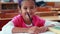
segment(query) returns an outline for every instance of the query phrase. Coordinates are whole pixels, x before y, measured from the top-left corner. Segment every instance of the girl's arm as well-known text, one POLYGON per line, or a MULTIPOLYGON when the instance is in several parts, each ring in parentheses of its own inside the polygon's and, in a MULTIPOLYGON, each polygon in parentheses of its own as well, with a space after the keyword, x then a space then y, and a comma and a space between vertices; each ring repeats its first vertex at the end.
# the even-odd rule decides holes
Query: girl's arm
POLYGON ((10 21, 5 25, 3 26, 2 31, 3 33, 7 34, 11 34, 17 32, 28 32, 28 29, 30 28, 26 28, 14 27, 14 25, 12 21, 10 21))
POLYGON ((16 32, 25 33, 36 33, 41 32, 39 30, 40 28, 36 26, 34 26, 30 28, 26 28, 14 27, 12 31, 14 32, 12 33, 16 32))
POLYGON ((48 27, 60 26, 60 23, 59 22, 55 22, 46 20, 44 26, 42 27, 40 27, 40 32, 44 32, 49 31, 49 28, 48 27))
POLYGON ((13 33, 28 33, 29 28, 26 28, 14 27, 12 30, 13 33))
POLYGON ((3 26, 2 30, 3 34, 12 34, 12 30, 14 27, 13 23, 10 21, 5 25, 3 26))
POLYGON ((46 20, 44 26, 44 27, 48 27, 48 31, 49 30, 49 26, 50 27, 60 26, 60 23, 58 22, 50 21, 46 20))

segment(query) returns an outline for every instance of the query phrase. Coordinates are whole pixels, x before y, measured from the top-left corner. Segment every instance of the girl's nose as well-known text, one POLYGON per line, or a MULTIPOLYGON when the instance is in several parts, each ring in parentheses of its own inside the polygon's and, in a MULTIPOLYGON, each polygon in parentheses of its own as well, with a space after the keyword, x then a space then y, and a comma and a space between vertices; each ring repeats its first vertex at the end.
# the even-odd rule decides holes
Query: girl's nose
POLYGON ((29 9, 27 9, 28 14, 31 10, 29 9))

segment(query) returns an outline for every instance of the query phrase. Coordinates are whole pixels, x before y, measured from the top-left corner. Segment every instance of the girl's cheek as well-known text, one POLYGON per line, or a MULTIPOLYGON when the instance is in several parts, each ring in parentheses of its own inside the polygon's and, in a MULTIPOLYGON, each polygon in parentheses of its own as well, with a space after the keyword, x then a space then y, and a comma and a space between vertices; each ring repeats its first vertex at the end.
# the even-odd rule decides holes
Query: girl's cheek
POLYGON ((36 13, 34 12, 36 11, 32 11, 32 14, 36 13))
POLYGON ((25 12, 23 10, 21 14, 24 15, 25 15, 25 12))

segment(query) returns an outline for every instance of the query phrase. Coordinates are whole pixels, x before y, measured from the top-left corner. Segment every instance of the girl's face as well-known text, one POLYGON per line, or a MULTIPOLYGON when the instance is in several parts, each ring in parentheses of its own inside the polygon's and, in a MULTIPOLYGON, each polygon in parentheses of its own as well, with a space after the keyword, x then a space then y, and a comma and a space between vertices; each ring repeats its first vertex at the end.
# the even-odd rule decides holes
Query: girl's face
POLYGON ((25 16, 27 15, 27 11, 31 17, 33 16, 36 10, 36 7, 34 1, 23 1, 21 5, 21 13, 24 17, 25 16))

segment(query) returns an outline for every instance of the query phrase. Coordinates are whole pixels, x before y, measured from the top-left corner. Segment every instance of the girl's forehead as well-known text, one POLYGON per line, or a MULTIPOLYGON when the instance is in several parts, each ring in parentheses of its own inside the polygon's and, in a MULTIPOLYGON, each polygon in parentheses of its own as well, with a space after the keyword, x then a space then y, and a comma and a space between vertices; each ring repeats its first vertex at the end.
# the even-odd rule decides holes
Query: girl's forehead
POLYGON ((20 4, 23 5, 35 5, 34 1, 24 1, 20 4))

